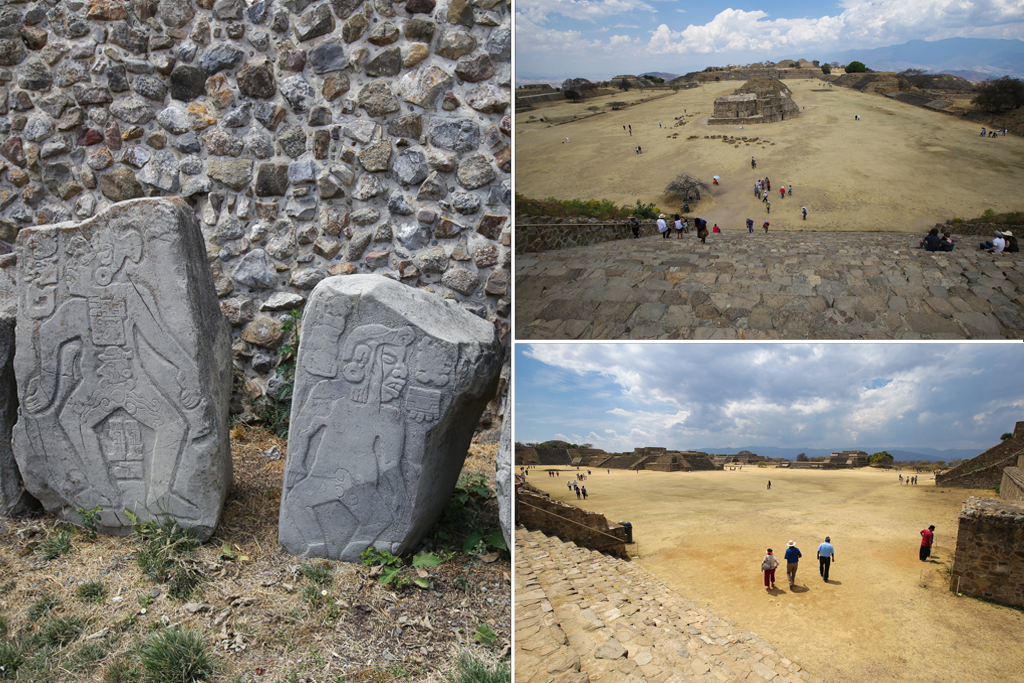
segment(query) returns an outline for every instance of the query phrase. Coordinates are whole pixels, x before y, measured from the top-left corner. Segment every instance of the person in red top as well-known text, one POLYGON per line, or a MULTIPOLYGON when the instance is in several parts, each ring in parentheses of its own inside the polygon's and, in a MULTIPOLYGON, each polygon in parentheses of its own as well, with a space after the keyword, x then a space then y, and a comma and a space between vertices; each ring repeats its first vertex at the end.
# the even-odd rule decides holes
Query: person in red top
POLYGON ((935 526, 931 525, 926 529, 921 531, 922 541, 920 549, 920 559, 922 562, 927 561, 930 554, 934 538, 934 533, 935 526))

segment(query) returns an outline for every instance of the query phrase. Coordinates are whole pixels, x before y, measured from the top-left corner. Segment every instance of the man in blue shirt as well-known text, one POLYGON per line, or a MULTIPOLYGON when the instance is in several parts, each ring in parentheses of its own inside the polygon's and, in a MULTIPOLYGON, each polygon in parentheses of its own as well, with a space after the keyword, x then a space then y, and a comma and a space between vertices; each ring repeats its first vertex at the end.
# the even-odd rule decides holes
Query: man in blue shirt
POLYGON ((835 553, 834 548, 830 543, 830 537, 826 537, 824 542, 820 545, 817 551, 817 556, 819 560, 820 568, 820 573, 824 581, 828 582, 830 563, 835 560, 835 553))
POLYGON ((784 556, 787 562, 787 576, 791 589, 795 583, 795 576, 797 571, 799 558, 803 555, 795 545, 795 542, 791 540, 787 544, 788 547, 784 556))

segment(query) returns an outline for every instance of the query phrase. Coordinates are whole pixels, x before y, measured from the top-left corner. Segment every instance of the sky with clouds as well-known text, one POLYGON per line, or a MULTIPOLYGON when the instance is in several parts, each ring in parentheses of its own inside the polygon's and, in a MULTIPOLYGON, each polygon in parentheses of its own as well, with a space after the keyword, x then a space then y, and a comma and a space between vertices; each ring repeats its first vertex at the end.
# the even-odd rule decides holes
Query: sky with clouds
POLYGON ((659 446, 682 450, 704 446, 739 447, 755 445, 843 450, 869 446, 901 448, 989 448, 1024 417, 1024 343, 962 344, 752 344, 746 343, 682 344, 516 344, 514 438, 521 443, 558 439, 615 452, 631 451, 636 447, 659 446))
POLYGON ((825 59, 829 53, 889 46, 913 40, 936 40, 954 37, 1024 39, 1024 3, 1020 0, 847 0, 843 2, 792 0, 785 2, 740 2, 668 0, 515 0, 516 84, 578 76, 602 81, 616 75, 661 71, 682 74, 714 65, 745 64, 771 59, 825 59))

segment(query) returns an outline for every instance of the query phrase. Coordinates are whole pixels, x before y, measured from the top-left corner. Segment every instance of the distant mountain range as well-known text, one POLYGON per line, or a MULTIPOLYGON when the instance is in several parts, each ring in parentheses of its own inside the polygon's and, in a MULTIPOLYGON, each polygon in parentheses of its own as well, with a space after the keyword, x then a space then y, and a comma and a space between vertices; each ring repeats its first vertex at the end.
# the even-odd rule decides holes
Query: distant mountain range
MULTIPOLYGON (((877 452, 886 451, 892 455, 895 461, 926 461, 930 462, 941 461, 949 462, 954 459, 970 459, 980 454, 986 449, 947 449, 941 450, 930 448, 916 448, 912 450, 890 447, 857 447, 842 448, 842 450, 862 450, 870 455, 877 452)), ((767 458, 782 458, 793 460, 801 453, 806 454, 808 458, 832 455, 833 449, 797 448, 767 447, 748 446, 737 448, 707 447, 694 448, 694 450, 717 454, 730 455, 746 450, 767 458)))
POLYGON ((846 64, 854 60, 861 62, 874 71, 898 71, 915 68, 935 73, 942 72, 976 81, 1000 77, 1006 75, 1024 77, 1024 41, 1007 39, 950 38, 936 41, 913 40, 903 44, 867 50, 851 50, 827 55, 825 61, 846 64))

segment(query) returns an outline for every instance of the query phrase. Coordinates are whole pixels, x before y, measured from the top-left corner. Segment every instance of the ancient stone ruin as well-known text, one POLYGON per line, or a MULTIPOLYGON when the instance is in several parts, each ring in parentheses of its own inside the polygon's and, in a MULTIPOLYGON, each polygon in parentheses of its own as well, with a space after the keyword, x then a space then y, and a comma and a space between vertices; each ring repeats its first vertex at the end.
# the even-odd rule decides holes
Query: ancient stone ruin
POLYGON ((438 517, 453 491, 480 414, 495 392, 504 352, 492 324, 437 296, 374 274, 327 278, 314 289, 304 316, 295 379, 285 479, 279 518, 279 541, 291 554, 359 562, 361 552, 371 546, 397 554, 413 549, 438 517))
POLYGON ((290 312, 301 309, 315 284, 329 275, 374 272, 435 291, 508 331, 511 181, 511 20, 508 0, 330 0, 43 0, 1 3, 0 11, 0 255, 24 226, 86 219, 114 203, 145 196, 182 196, 200 218, 218 297, 232 327, 234 362, 245 378, 247 407, 276 392, 281 330, 290 312))
POLYGON ((228 410, 232 378, 229 328, 218 305, 200 227, 192 209, 181 199, 143 199, 117 204, 85 222, 22 229, 17 242, 19 297, 15 367, 20 405, 13 450, 27 489, 49 510, 78 522, 76 509, 100 507, 101 529, 113 533, 130 529, 126 508, 145 520, 166 514, 205 540, 216 526, 231 481, 232 467, 228 437, 228 410))
POLYGON ((717 98, 714 103, 714 115, 708 119, 708 124, 747 124, 776 122, 799 116, 799 108, 791 98, 791 92, 777 78, 768 78, 749 81, 731 94, 717 98))
POLYGON ((967 488, 993 488, 1001 484, 1006 469, 1018 466, 1018 455, 1024 452, 1024 420, 1016 423, 1012 437, 1004 440, 973 458, 963 462, 956 467, 936 475, 936 486, 967 488))
POLYGON ((1024 502, 971 497, 964 503, 959 520, 955 554, 949 589, 964 595, 985 598, 1009 605, 1024 606, 1024 512, 1024 502))

